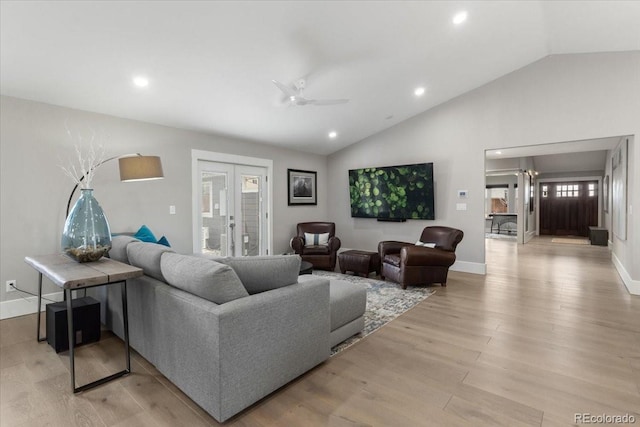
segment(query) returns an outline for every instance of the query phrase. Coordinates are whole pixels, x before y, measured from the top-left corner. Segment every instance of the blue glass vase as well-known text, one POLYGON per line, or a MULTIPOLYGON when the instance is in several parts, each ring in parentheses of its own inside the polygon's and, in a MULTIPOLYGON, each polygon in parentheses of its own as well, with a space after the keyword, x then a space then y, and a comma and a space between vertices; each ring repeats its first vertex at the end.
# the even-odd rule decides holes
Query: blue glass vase
POLYGON ((81 263, 86 262, 97 261, 109 251, 111 247, 111 237, 110 228, 107 219, 97 201, 93 196, 93 189, 81 189, 81 196, 76 202, 68 216, 65 223, 61 241, 61 245, 63 253, 75 260, 81 263))

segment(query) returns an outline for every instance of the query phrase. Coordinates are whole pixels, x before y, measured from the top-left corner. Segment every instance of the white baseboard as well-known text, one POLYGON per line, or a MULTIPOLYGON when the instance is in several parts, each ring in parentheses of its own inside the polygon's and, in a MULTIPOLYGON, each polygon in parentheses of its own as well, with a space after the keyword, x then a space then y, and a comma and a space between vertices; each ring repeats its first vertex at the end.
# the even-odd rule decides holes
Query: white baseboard
POLYGON ((486 275, 486 263, 482 263, 470 262, 456 260, 454 264, 449 268, 453 271, 463 272, 482 275, 486 275))
MULTIPOLYGON (((37 297, 33 296, 29 296, 29 297, 0 302, 0 320, 36 313, 37 311, 37 297)), ((63 292, 52 293, 43 295, 43 298, 56 301, 63 301, 63 292)), ((50 302, 48 301, 42 301, 41 311, 45 311, 45 304, 50 302)))
POLYGON ((529 241, 535 237, 536 233, 535 231, 528 231, 530 232, 525 232, 524 239, 524 243, 528 243, 529 241))
POLYGON ((612 260, 615 267, 623 281, 626 287, 630 294, 636 295, 640 295, 640 280, 636 280, 632 279, 630 275, 626 270, 620 261, 613 252, 612 255, 612 260))

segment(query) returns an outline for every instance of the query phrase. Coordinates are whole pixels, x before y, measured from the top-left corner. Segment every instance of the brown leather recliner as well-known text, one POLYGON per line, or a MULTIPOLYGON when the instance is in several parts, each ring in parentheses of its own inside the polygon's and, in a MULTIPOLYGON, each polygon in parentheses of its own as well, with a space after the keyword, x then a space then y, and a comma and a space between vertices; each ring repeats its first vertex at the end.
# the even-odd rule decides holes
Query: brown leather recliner
POLYGON ((420 246, 411 243, 395 241, 383 241, 379 243, 378 250, 382 265, 381 277, 384 281, 386 277, 400 284, 404 290, 409 285, 439 283, 445 287, 449 268, 455 261, 456 257, 455 252, 457 246, 463 238, 464 233, 460 230, 453 228, 441 226, 431 226, 424 229, 420 238, 422 243, 435 243, 435 248, 420 246))
POLYGON ((314 269, 319 269, 332 271, 335 269, 337 252, 341 246, 341 242, 339 238, 335 236, 335 223, 331 222, 306 222, 297 224, 297 235, 291 241, 291 246, 295 253, 300 255, 303 261, 311 262, 314 269), (318 235, 328 233, 328 240, 326 244, 315 244, 305 241, 305 233, 318 235))

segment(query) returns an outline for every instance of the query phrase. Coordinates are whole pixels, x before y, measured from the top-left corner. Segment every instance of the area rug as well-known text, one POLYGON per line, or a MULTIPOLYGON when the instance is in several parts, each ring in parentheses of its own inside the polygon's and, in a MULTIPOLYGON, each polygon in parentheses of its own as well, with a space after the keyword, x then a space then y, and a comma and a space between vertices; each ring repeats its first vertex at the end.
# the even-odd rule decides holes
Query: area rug
POLYGON ((554 243, 571 244, 584 245, 588 245, 590 244, 590 240, 585 238, 552 238, 551 242, 554 243))
POLYGON ((313 275, 326 277, 332 279, 343 280, 355 283, 361 283, 367 285, 367 305, 364 317, 365 323, 364 329, 361 333, 350 338, 333 348, 331 352, 332 356, 347 348, 399 316, 433 294, 436 290, 426 287, 410 287, 404 290, 396 283, 361 277, 325 271, 314 271, 313 275))

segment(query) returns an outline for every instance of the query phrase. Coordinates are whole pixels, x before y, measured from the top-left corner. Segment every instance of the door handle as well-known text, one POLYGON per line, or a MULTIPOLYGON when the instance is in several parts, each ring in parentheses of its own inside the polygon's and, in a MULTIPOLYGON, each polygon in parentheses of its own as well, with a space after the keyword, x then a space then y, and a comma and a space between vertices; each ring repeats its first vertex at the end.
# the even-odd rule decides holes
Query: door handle
POLYGON ((234 222, 230 222, 229 224, 231 240, 230 241, 230 249, 231 255, 229 256, 235 256, 235 235, 234 231, 235 227, 235 223, 234 222))

